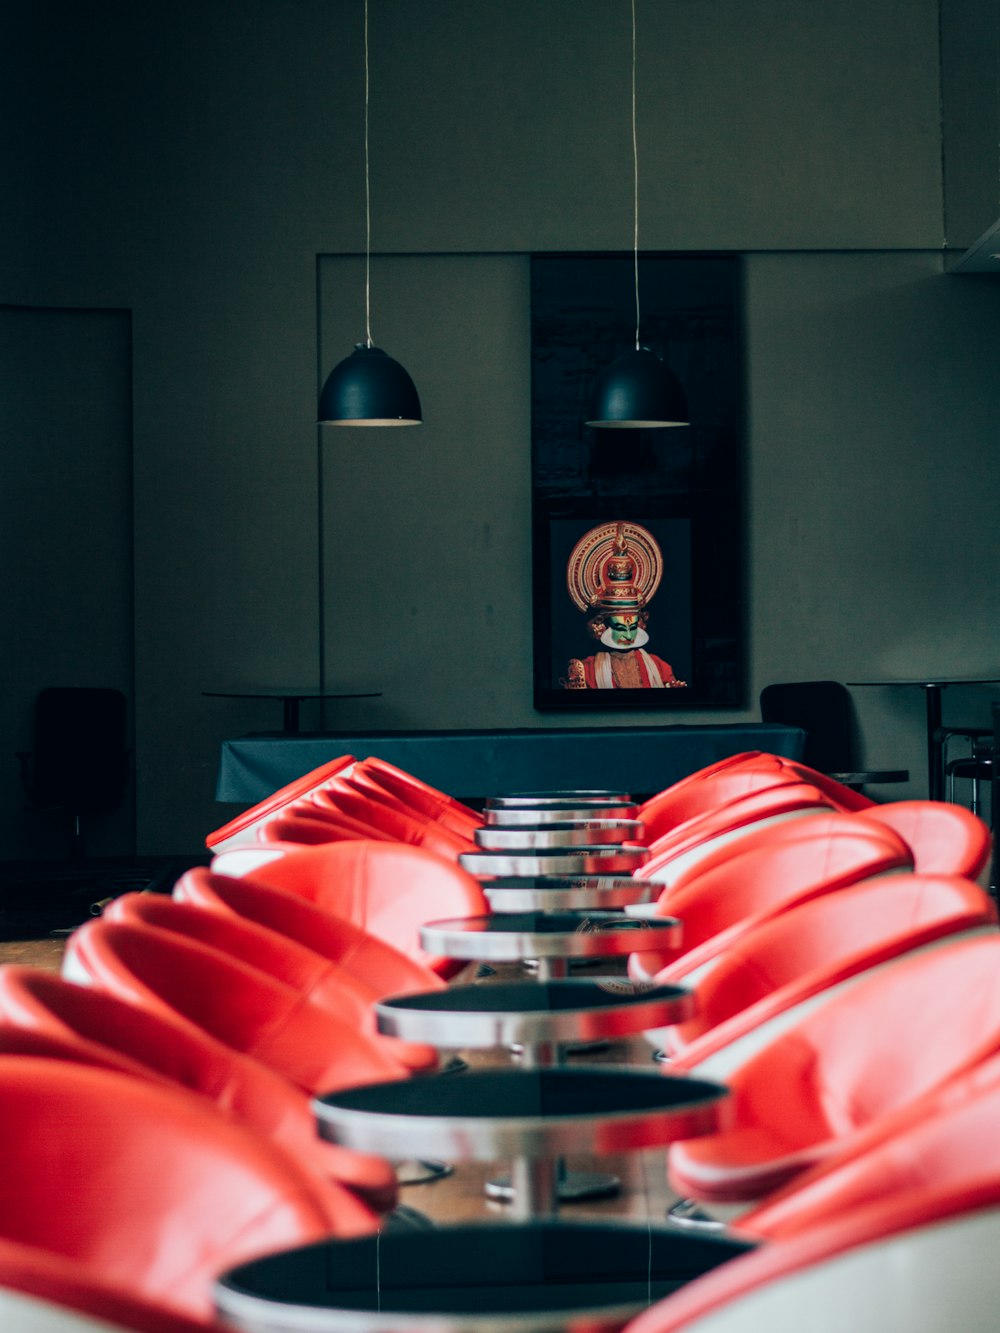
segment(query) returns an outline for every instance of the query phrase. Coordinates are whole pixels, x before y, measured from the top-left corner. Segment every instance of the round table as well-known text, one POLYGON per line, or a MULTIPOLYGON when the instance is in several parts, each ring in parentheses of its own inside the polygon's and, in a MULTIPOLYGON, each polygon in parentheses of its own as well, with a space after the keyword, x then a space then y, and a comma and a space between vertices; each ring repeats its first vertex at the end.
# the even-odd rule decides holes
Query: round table
POLYGON ((680 948, 683 927, 677 919, 665 916, 648 919, 633 918, 616 911, 598 909, 589 912, 534 910, 428 922, 420 929, 421 948, 435 956, 490 963, 536 959, 539 982, 567 976, 571 960, 618 957, 642 951, 642 944, 657 952, 668 952, 680 948), (635 937, 642 931, 650 932, 648 940, 635 937))
POLYGON ((605 789, 564 789, 558 790, 531 792, 519 792, 495 795, 487 799, 484 804, 484 811, 525 807, 541 808, 550 805, 556 805, 569 801, 582 805, 601 805, 609 802, 631 803, 632 799, 630 794, 619 790, 605 789))
POLYGON ((722 1126, 728 1091, 723 1085, 700 1079, 612 1066, 473 1070, 453 1076, 430 1076, 341 1090, 316 1098, 313 1105, 321 1138, 396 1160, 408 1158, 453 1161, 513 1159, 513 1214, 524 1219, 550 1217, 558 1208, 558 1161, 570 1152, 600 1155, 663 1146, 675 1140, 718 1131, 722 1126))
POLYGON ((558 877, 614 875, 631 874, 649 858, 647 847, 615 845, 597 846, 547 847, 524 851, 486 851, 464 852, 459 855, 459 864, 476 878, 553 876, 558 877))
POLYGON ((595 800, 588 804, 568 799, 551 801, 542 806, 522 806, 486 808, 483 813, 485 826, 507 827, 554 824, 559 822, 592 819, 619 820, 636 820, 641 808, 636 804, 611 800, 606 802, 595 800))
POLYGON ((629 904, 646 903, 657 897, 662 886, 626 876, 576 874, 568 877, 539 875, 531 876, 503 876, 482 879, 482 889, 492 912, 498 914, 530 912, 589 912, 595 909, 623 909, 629 904))
POLYGON ((474 836, 477 846, 488 851, 508 851, 531 852, 538 849, 563 848, 632 844, 640 843, 645 833, 644 825, 640 821, 632 819, 600 819, 562 820, 545 824, 534 823, 520 826, 485 825, 475 830, 474 836))
POLYGON ((613 1333, 635 1315, 689 1281, 754 1248, 751 1242, 718 1235, 689 1235, 661 1223, 569 1222, 559 1219, 517 1224, 492 1222, 324 1241, 250 1261, 223 1275, 215 1285, 216 1306, 227 1322, 249 1333, 519 1333, 563 1333, 571 1325, 595 1333, 613 1333))

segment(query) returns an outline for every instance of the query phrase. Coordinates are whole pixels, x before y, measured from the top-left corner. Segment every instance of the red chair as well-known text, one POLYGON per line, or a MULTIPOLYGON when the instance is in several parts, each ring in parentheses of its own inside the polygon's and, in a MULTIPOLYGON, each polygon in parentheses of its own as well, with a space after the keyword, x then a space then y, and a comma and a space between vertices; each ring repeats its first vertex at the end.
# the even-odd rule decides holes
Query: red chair
POLYGON ((309 1096, 275 1071, 221 1043, 199 1027, 126 1002, 104 992, 74 984, 36 968, 10 965, 0 967, 0 1053, 31 1054, 95 1065, 183 1089, 206 1100, 239 1123, 265 1136, 290 1153, 309 1171, 339 1182, 379 1212, 393 1208, 398 1192, 395 1171, 382 1158, 345 1149, 318 1138, 309 1096))
POLYGON ((382 759, 372 756, 361 761, 351 773, 352 780, 361 783, 375 782, 392 795, 425 816, 443 823, 454 831, 470 838, 483 821, 480 814, 456 799, 382 759))
POLYGON ((332 1183, 323 1187, 281 1151, 188 1095, 148 1081, 69 1062, 20 1055, 0 1057, 0 1237, 2 1241, 69 1261, 96 1291, 115 1298, 130 1298, 212 1325, 212 1282, 218 1273, 258 1255, 339 1235, 357 1234, 357 1202, 332 1183))
POLYGON ((310 1094, 406 1076, 406 1068, 354 1027, 308 1002, 289 986, 214 949, 161 928, 94 920, 77 929, 68 942, 62 969, 68 980, 94 985, 133 1005, 199 1026, 220 1041, 272 1068, 310 1094))
POLYGON ((827 821, 823 832, 810 820, 802 820, 800 837, 789 831, 772 845, 764 840, 742 853, 737 851, 711 869, 664 890, 654 906, 656 915, 675 916, 683 922, 683 948, 680 954, 658 962, 655 954, 632 954, 628 969, 635 980, 647 980, 653 975, 674 985, 681 978, 690 978, 765 921, 803 902, 874 876, 911 869, 910 853, 898 836, 860 817, 842 815, 827 821))
POLYGON ((740 1203, 761 1199, 839 1148, 848 1148, 853 1134, 1000 1051, 1000 937, 992 933, 954 939, 870 973, 793 1025, 735 1071, 728 1081, 732 1095, 733 1127, 723 1132, 670 1146, 669 1175, 673 1186, 686 1196, 708 1203, 740 1203))
POLYGON ((365 987, 371 1003, 391 994, 441 989, 446 985, 434 971, 351 922, 331 915, 303 897, 217 874, 200 866, 185 873, 174 886, 173 897, 205 910, 233 915, 260 924, 313 950, 351 974, 359 987, 365 987))
POLYGON ((922 873, 962 875, 975 881, 988 867, 991 851, 991 837, 987 824, 962 806, 923 800, 912 800, 876 805, 865 812, 868 817, 891 828, 903 838, 913 853, 915 870, 922 873))
POLYGON ((339 774, 348 771, 355 762, 353 756, 345 755, 331 760, 281 788, 265 799, 248 809, 207 836, 206 844, 211 851, 220 852, 249 841, 255 841, 260 827, 278 812, 339 774))
POLYGON ((318 810, 331 813, 339 819, 347 818, 381 834, 413 846, 421 846, 450 859, 456 859, 460 853, 477 850, 477 845, 472 838, 456 833, 432 819, 399 809, 394 809, 383 802, 336 781, 315 794, 312 798, 318 810))
POLYGON ((303 845, 319 845, 332 842, 364 839, 373 840, 393 841, 391 835, 361 822, 320 807, 307 798, 275 814, 259 825, 257 835, 261 842, 270 844, 274 842, 303 845))
POLYGON ((411 1072, 429 1072, 439 1066, 436 1049, 426 1044, 406 1042, 379 1034, 375 1020, 371 987, 359 983, 353 974, 311 948, 269 928, 229 913, 203 912, 197 906, 157 894, 129 892, 113 901, 103 914, 106 921, 161 927, 202 943, 263 972, 292 988, 297 994, 361 1032, 411 1072))
POLYGON ((700 1076, 726 1081, 732 1070, 801 1016, 805 1006, 822 1004, 870 971, 912 951, 967 931, 996 931, 996 905, 975 883, 960 877, 904 874, 866 881, 809 900, 765 921, 726 949, 698 982, 696 1014, 688 1021, 654 1034, 671 1058, 671 1073, 697 1069, 700 1076))
POLYGON ((1000 1227, 1000 1183, 994 1176, 980 1184, 937 1191, 916 1190, 869 1205, 784 1241, 766 1245, 717 1267, 714 1271, 687 1284, 625 1325, 621 1333, 787 1333, 808 1329, 810 1333, 883 1333, 887 1330, 927 1333, 956 1329, 991 1329, 1000 1297, 1000 1270, 994 1260, 1000 1227))
POLYGON ((91 1276, 83 1264, 35 1247, 17 1244, 0 1238, 0 1327, 7 1333, 118 1333, 119 1329, 137 1333, 206 1333, 206 1328, 224 1333, 221 1325, 170 1312, 159 1304, 112 1290, 91 1276))
POLYGON ((658 839, 691 819, 714 811, 731 801, 771 787, 803 781, 798 775, 790 772, 780 758, 770 755, 762 755, 752 762, 729 765, 695 781, 686 781, 667 788, 644 803, 639 817, 647 829, 647 842, 651 845, 658 839))
POLYGON ((669 885, 695 870, 718 852, 729 854, 737 843, 761 831, 832 810, 829 801, 812 785, 797 782, 780 784, 730 800, 719 807, 695 816, 650 844, 650 858, 635 873, 641 878, 669 885))
POLYGON ((775 757, 762 751, 746 751, 725 757, 690 774, 672 784, 662 792, 655 793, 642 803, 640 809, 653 808, 653 803, 659 801, 666 790, 676 794, 688 786, 728 768, 757 766, 760 760, 760 766, 767 767, 775 757))
MULTIPOLYGON (((420 928, 431 920, 489 914, 488 903, 478 882, 459 866, 423 849, 392 842, 346 841, 287 850, 241 876, 251 883, 303 897, 333 916, 347 920, 447 978, 456 975, 465 965, 462 961, 428 955, 420 945, 420 928)), ((226 874, 227 856, 214 861, 212 868, 226 874)))

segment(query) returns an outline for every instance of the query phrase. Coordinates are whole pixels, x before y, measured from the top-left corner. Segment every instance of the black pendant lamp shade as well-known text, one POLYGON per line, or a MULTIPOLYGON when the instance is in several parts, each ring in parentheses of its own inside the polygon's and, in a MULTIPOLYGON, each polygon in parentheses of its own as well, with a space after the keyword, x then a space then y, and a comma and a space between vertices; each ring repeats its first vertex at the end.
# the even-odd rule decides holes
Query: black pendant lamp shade
POLYGON ((332 369, 322 389, 319 406, 319 424, 335 426, 412 426, 422 424, 421 406, 415 385, 404 367, 380 349, 366 344, 357 344, 350 355, 332 369))
POLYGON ((638 347, 627 352, 606 367, 593 386, 586 424, 597 428, 638 429, 689 425, 688 408, 684 391, 674 375, 655 352, 645 347, 638 347))

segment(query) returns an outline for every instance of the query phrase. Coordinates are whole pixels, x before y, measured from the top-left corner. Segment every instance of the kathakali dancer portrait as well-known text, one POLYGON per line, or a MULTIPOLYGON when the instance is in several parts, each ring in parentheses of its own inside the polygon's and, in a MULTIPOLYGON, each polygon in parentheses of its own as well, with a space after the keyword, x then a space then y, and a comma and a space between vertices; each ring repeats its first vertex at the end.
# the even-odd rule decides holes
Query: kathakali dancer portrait
POLYGON ((676 678, 669 662, 645 648, 651 639, 646 627, 649 619, 648 607, 663 577, 663 556, 659 545, 649 530, 635 523, 616 521, 600 524, 583 535, 572 550, 566 568, 566 587, 575 607, 586 616, 589 633, 601 646, 601 650, 582 658, 572 658, 560 683, 566 690, 651 689, 686 689, 687 682, 676 678))

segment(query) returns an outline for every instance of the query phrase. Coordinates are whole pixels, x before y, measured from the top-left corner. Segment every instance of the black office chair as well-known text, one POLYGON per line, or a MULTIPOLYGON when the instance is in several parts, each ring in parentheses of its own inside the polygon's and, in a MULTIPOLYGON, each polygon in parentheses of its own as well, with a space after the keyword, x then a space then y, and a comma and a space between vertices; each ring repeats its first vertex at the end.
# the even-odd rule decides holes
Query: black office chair
POLYGON ((127 746, 127 715, 125 694, 115 688, 64 688, 41 689, 35 701, 32 751, 18 753, 22 782, 30 806, 39 810, 61 811, 70 819, 72 856, 83 857, 83 818, 112 811, 122 803, 129 781, 130 758, 127 746))
POLYGON ((846 687, 837 681, 811 681, 770 684, 763 689, 759 698, 762 722, 798 726, 807 732, 803 762, 849 787, 857 789, 869 784, 897 783, 909 781, 909 770, 857 770, 853 760, 851 699, 846 687))

